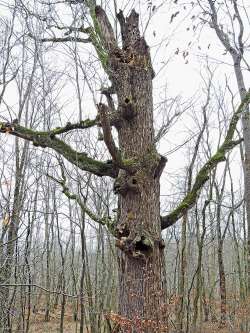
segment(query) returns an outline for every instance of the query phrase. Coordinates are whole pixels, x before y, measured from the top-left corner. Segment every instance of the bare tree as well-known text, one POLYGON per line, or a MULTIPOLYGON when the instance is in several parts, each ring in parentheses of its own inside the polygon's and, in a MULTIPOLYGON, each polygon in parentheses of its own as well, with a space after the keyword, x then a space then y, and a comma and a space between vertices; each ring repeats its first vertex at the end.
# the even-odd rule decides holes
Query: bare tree
MULTIPOLYGON (((70 193, 65 177, 59 181, 66 195, 77 202, 91 219, 107 228, 116 239, 116 245, 119 249, 118 256, 118 281, 119 285, 118 314, 114 313, 107 314, 107 318, 119 326, 120 332, 165 332, 168 328, 168 316, 165 310, 166 305, 164 279, 164 243, 161 232, 176 223, 180 219, 187 216, 187 212, 196 204, 203 186, 211 176, 211 171, 221 162, 225 161, 227 153, 243 140, 234 140, 235 130, 239 119, 250 101, 250 93, 244 94, 241 103, 234 113, 230 122, 224 139, 218 148, 198 171, 196 175, 192 175, 194 161, 191 164, 188 190, 176 208, 164 216, 160 216, 160 179, 167 159, 157 152, 153 121, 153 88, 152 81, 155 75, 152 65, 149 46, 140 30, 139 15, 133 8, 125 18, 123 10, 116 13, 119 24, 121 37, 119 41, 105 10, 91 1, 84 3, 74 1, 63 4, 72 8, 76 5, 80 14, 73 17, 71 26, 58 22, 59 11, 54 10, 58 4, 52 4, 47 7, 42 2, 42 12, 34 13, 34 8, 30 9, 29 4, 22 4, 20 11, 25 17, 28 28, 32 17, 47 27, 52 36, 39 36, 33 31, 28 32, 35 44, 70 42, 86 44, 91 43, 94 47, 95 53, 110 85, 99 87, 107 102, 97 103, 97 115, 95 119, 81 119, 82 111, 78 113, 78 121, 65 123, 59 127, 53 127, 53 123, 44 121, 42 130, 23 122, 20 118, 18 122, 11 120, 0 122, 0 131, 33 143, 34 147, 49 148, 79 169, 99 177, 111 177, 114 181, 114 191, 118 196, 117 216, 96 216, 79 198, 78 194, 70 193), (76 130, 81 134, 94 126, 101 128, 103 135, 104 147, 112 158, 106 161, 100 160, 101 157, 87 153, 84 144, 72 145, 68 142, 68 136, 76 130), (58 38, 53 31, 63 31, 67 34, 58 38), (112 130, 116 130, 117 140, 112 130)), ((61 317, 61 332, 63 328, 65 282, 64 273, 60 275, 63 299, 61 317)), ((59 233, 58 238, 62 267, 64 267, 64 254, 59 233)), ((89 85, 89 91, 94 90, 89 85)), ((98 244, 103 247, 102 241, 98 244)))

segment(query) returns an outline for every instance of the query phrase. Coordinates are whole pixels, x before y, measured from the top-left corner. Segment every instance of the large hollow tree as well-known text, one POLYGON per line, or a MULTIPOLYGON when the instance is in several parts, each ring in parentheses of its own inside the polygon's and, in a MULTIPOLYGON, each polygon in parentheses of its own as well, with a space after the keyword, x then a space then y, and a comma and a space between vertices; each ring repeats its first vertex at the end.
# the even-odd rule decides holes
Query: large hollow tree
MULTIPOLYGON (((248 93, 233 116, 224 142, 208 162, 201 168, 187 194, 176 208, 170 214, 160 217, 160 178, 167 160, 156 151, 153 121, 153 110, 152 81, 154 77, 149 48, 144 38, 139 31, 139 16, 134 9, 126 18, 121 10, 117 16, 120 26, 122 45, 116 40, 112 27, 104 10, 99 6, 93 6, 87 3, 92 21, 92 26, 86 28, 82 27, 71 29, 69 33, 77 30, 88 38, 73 37, 57 38, 46 38, 39 41, 46 42, 67 42, 71 41, 80 42, 91 42, 95 48, 98 57, 110 81, 110 87, 105 88, 102 92, 106 97, 106 103, 97 104, 98 114, 94 120, 85 119, 77 123, 69 123, 65 126, 42 132, 26 128, 16 122, 4 122, 0 124, 0 131, 31 141, 35 146, 52 149, 80 169, 101 177, 106 176, 114 179, 114 191, 118 196, 118 213, 115 221, 96 218, 91 212, 86 211, 95 221, 104 224, 116 238, 116 244, 119 249, 119 314, 109 317, 120 324, 120 332, 167 332, 167 315, 165 305, 163 277, 164 251, 164 243, 161 237, 161 231, 172 225, 188 211, 195 203, 204 184, 209 178, 211 170, 220 162, 225 160, 226 153, 241 141, 233 141, 234 132, 239 118, 249 101, 250 97, 248 93), (77 129, 82 130, 94 126, 102 127, 104 141, 112 159, 106 162, 93 159, 84 152, 75 150, 62 140, 60 135, 77 129), (116 129, 118 136, 117 144, 112 135, 112 127, 116 129), (115 104, 113 96, 116 95, 117 99, 115 104)), ((65 185, 63 192, 70 197, 77 200, 77 196, 72 196, 65 185)))

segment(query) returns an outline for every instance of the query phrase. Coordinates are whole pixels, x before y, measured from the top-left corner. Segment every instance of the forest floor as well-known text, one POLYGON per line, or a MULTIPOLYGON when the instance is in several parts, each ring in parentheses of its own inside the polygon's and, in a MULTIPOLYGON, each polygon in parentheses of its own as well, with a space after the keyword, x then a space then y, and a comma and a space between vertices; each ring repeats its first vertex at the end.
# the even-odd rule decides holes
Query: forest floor
MULTIPOLYGON (((59 333, 60 321, 61 320, 52 318, 50 322, 45 322, 44 319, 44 315, 43 318, 38 318, 38 316, 36 316, 36 318, 32 320, 31 325, 30 333, 59 333)), ((79 332, 79 322, 78 325, 78 329, 76 329, 76 323, 75 321, 66 319, 64 323, 64 333, 70 333, 79 332)))
MULTIPOLYGON (((45 322, 45 314, 43 310, 39 310, 35 313, 31 312, 30 317, 30 328, 29 333, 56 333, 60 332, 60 307, 59 307, 51 312, 50 322, 45 322)), ((232 332, 237 333, 242 333, 242 331, 238 329, 239 325, 235 325, 236 327, 231 327, 219 328, 219 323, 213 322, 202 323, 202 325, 194 332, 189 333, 228 333, 232 332)), ((64 319, 64 333, 75 333, 79 332, 79 321, 74 321, 72 313, 73 313, 71 305, 66 308, 64 319)), ((20 329, 14 329, 12 333, 21 333, 20 329)), ((87 329, 85 333, 88 333, 87 329)), ((171 333, 171 331, 168 332, 171 333)))
MULTIPOLYGON (((44 316, 40 317, 41 316, 36 316, 35 320, 32 320, 30 333, 57 333, 59 332, 60 320, 58 319, 52 318, 50 322, 49 323, 45 322, 44 321, 44 316)), ((204 326, 196 331, 191 333, 227 333, 232 332, 228 329, 230 328, 219 329, 215 324, 209 323, 208 325, 204 326)), ((76 328, 76 324, 73 320, 65 319, 64 328, 64 333, 70 333, 79 332, 79 322, 78 324, 78 328, 76 328)), ((239 329, 238 331, 232 331, 236 333, 241 333, 239 329)), ((87 333, 87 329, 86 332, 87 333)))
MULTIPOLYGON (((58 333, 60 325, 60 316, 52 316, 50 322, 44 322, 44 314, 40 313, 42 314, 37 314, 31 318, 30 333, 58 333)), ((191 333, 228 333, 233 331, 228 327, 222 329, 218 328, 218 324, 208 322, 210 323, 205 324, 196 331, 191 333)), ((72 317, 66 315, 64 322, 64 333, 72 333, 79 332, 79 322, 75 322, 72 317)), ((241 333, 241 330, 234 330, 233 333, 241 333)), ((86 333, 88 332, 86 329, 86 333)))
MULTIPOLYGON (((31 313, 30 320, 30 328, 29 332, 32 333, 56 333, 60 332, 60 310, 51 312, 50 322, 47 322, 44 320, 45 314, 44 312, 40 311, 36 313, 31 313)), ((66 311, 64 318, 64 333, 72 333, 79 332, 79 321, 74 321, 72 316, 72 312, 70 313, 66 311)), ((17 330, 13 330, 14 333, 20 333, 20 330, 16 329, 17 330)))

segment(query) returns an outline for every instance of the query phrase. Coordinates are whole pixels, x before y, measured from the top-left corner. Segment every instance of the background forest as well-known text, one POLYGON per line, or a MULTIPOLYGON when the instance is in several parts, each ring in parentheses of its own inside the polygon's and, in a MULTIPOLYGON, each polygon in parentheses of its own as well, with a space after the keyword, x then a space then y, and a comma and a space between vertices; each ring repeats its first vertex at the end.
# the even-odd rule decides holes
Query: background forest
POLYGON ((199 332, 250 332, 250 121, 246 98, 250 80, 250 6, 247 0, 145 1, 95 0, 50 0, 44 1, 0 0, 0 258, 0 332, 77 332, 81 333, 146 332, 194 333, 199 332), (154 76, 153 82, 154 144, 167 163, 161 175, 160 204, 164 250, 163 280, 164 294, 163 310, 166 326, 157 329, 141 327, 141 317, 134 326, 120 316, 119 282, 118 241, 113 226, 119 218, 119 205, 109 165, 115 161, 121 170, 127 169, 106 137, 111 133, 111 143, 121 140, 116 131, 105 125, 105 114, 101 120, 97 117, 101 103, 107 103, 110 108, 117 108, 120 97, 109 91, 112 75, 107 75, 108 68, 98 37, 111 58, 113 50, 99 31, 92 9, 99 4, 109 19, 117 44, 121 45, 122 33, 117 15, 120 9, 128 17, 134 7, 138 13, 140 33, 149 45, 154 76), (78 154, 72 155, 69 146, 81 154, 106 163, 107 172, 99 175, 90 161, 82 163, 78 154), (44 134, 59 138, 56 147, 41 139, 44 134))

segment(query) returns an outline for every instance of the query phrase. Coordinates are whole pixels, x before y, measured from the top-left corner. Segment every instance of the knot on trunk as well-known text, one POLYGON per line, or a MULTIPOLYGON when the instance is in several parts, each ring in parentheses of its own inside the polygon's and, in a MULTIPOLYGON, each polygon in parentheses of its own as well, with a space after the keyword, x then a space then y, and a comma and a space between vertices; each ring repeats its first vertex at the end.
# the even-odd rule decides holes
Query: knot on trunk
POLYGON ((129 192, 134 192, 135 194, 139 193, 139 190, 138 181, 136 177, 136 175, 130 175, 123 171, 120 171, 118 176, 115 181, 114 186, 114 193, 116 194, 120 194, 123 196, 127 196, 125 195, 129 192))
POLYGON ((153 175, 154 178, 160 177, 165 166, 167 161, 167 158, 159 154, 158 153, 154 147, 148 151, 142 158, 140 162, 141 168, 143 169, 149 174, 153 175))
POLYGON ((129 47, 124 50, 117 48, 113 51, 109 58, 109 64, 111 68, 111 72, 110 73, 113 78, 117 76, 117 73, 121 73, 124 70, 128 72, 133 69, 141 69, 147 72, 152 72, 151 77, 154 78, 154 73, 153 71, 149 49, 148 45, 147 48, 142 41, 138 42, 137 50, 133 47, 129 47))
POLYGON ((153 246, 154 242, 148 237, 144 235, 139 235, 139 234, 132 238, 130 236, 126 237, 122 237, 116 241, 116 246, 126 253, 126 254, 131 256, 135 258, 142 258, 144 259, 151 254, 153 250, 153 246))
POLYGON ((152 236, 148 233, 144 232, 145 233, 138 233, 133 236, 132 236, 130 232, 128 236, 126 236, 120 237, 120 238, 116 240, 116 246, 119 248, 128 255, 129 255, 135 258, 141 258, 145 259, 146 257, 150 256, 152 252, 155 247, 159 247, 160 249, 164 249, 165 245, 163 239, 159 239, 152 236))
POLYGON ((121 110, 121 114, 122 118, 128 121, 131 121, 134 117, 135 119, 136 114, 136 110, 133 102, 131 97, 127 97, 124 99, 124 103, 122 105, 121 110))
POLYGON ((156 150, 153 148, 142 157, 138 160, 126 159, 123 160, 123 170, 119 170, 119 174, 114 183, 114 187, 113 189, 115 194, 119 194, 125 196, 129 193, 139 194, 142 190, 146 183, 153 180, 153 178, 159 178, 165 166, 167 159, 163 156, 158 154, 156 150))

